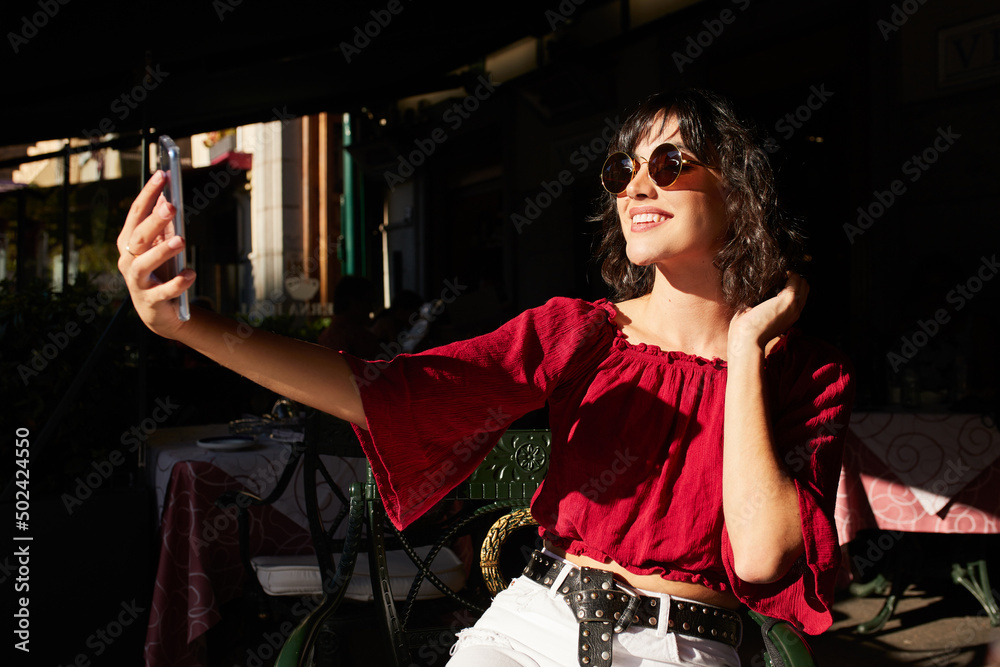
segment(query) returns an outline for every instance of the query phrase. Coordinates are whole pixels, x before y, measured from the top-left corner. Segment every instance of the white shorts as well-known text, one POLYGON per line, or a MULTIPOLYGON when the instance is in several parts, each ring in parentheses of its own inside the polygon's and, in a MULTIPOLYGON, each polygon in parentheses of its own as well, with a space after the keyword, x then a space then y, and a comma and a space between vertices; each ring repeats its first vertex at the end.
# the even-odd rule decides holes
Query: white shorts
MULTIPOLYGON (((525 577, 519 577, 504 591, 497 595, 490 607, 475 625, 459 633, 448 667, 575 667, 579 666, 577 650, 579 627, 573 614, 555 588, 549 589, 525 577)), ((740 667, 738 651, 725 643, 666 632, 668 618, 660 618, 656 628, 631 627, 613 637, 613 667, 637 667, 702 665, 720 667, 740 667)), ((670 595, 641 591, 646 595, 659 597, 664 601, 659 606, 665 616, 670 608, 670 595)))

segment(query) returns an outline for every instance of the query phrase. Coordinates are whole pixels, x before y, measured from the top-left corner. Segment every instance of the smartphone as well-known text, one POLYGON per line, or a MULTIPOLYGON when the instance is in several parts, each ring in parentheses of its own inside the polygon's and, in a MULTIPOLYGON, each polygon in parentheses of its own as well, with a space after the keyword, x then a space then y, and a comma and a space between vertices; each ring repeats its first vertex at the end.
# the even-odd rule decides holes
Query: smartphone
MULTIPOLYGON (((166 135, 161 135, 159 139, 159 169, 164 173, 166 181, 163 191, 166 200, 174 206, 175 212, 174 220, 168 224, 165 230, 165 241, 174 235, 185 236, 185 225, 181 173, 181 161, 180 150, 172 138, 166 135)), ((173 278, 186 268, 186 251, 175 256, 168 264, 166 280, 173 278)), ((186 321, 190 319, 190 312, 188 295, 186 291, 180 295, 178 306, 179 320, 186 321)))

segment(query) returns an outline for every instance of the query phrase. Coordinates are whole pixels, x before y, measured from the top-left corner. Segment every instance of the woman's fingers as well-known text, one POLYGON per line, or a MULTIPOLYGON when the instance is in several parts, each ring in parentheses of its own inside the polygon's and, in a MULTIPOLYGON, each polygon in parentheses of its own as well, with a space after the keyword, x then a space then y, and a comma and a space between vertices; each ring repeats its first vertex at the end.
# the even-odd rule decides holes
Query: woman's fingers
MULTIPOLYGON (((185 243, 183 237, 175 236, 162 243, 156 244, 132 259, 129 270, 139 289, 145 289, 155 285, 159 285, 162 281, 155 276, 155 272, 174 257, 184 251, 185 243)), ((193 275, 193 272, 184 272, 188 275, 193 275)))
POLYGON ((136 226, 127 242, 129 252, 135 257, 145 253, 157 244, 157 239, 162 239, 166 236, 165 232, 172 223, 175 211, 174 207, 161 196, 150 214, 136 226))
POLYGON ((144 290, 144 296, 150 305, 154 305, 160 302, 168 302, 179 297, 185 291, 189 288, 191 283, 194 279, 194 271, 186 270, 165 283, 161 283, 144 290))
POLYGON ((157 244, 131 261, 127 270, 126 279, 137 312, 150 329, 167 337, 172 337, 182 323, 179 319, 175 299, 191 286, 195 279, 195 272, 186 268, 182 273, 169 279, 161 280, 156 274, 157 270, 184 250, 184 240, 176 235, 165 242, 157 244))
POLYGON ((803 308, 809 292, 809 283, 798 274, 790 271, 787 283, 784 289, 790 293, 791 299, 788 305, 788 309, 794 313, 796 319, 803 308))
POLYGON ((166 201, 162 193, 165 182, 162 172, 157 172, 147 183, 133 202, 117 242, 120 255, 118 266, 125 279, 137 312, 150 329, 167 337, 172 337, 183 324, 178 318, 176 304, 171 302, 192 286, 196 274, 187 269, 178 276, 168 276, 163 267, 185 249, 185 239, 172 234, 172 223, 176 209, 166 201))
POLYGON ((140 224, 149 217, 154 205, 161 193, 165 182, 162 172, 157 171, 147 182, 131 205, 129 212, 118 239, 118 247, 121 254, 129 253, 140 254, 134 245, 132 235, 140 224))
POLYGON ((786 284, 778 294, 756 306, 743 311, 735 316, 730 325, 730 342, 734 349, 747 349, 747 341, 752 341, 762 349, 771 339, 784 333, 797 321, 804 307, 809 291, 809 283, 796 273, 789 272, 786 284))

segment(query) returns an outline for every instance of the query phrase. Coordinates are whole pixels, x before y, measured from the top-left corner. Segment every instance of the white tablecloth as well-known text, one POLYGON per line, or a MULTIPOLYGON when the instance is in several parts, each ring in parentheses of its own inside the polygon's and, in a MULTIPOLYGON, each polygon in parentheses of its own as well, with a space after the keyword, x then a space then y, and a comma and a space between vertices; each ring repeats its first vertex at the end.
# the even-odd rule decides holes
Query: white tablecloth
MULTIPOLYGON (((239 482, 245 489, 264 498, 275 486, 292 452, 292 445, 273 441, 261 441, 244 450, 226 451, 207 449, 196 444, 199 439, 230 434, 226 424, 210 425, 159 429, 149 437, 147 462, 149 482, 155 491, 157 502, 157 517, 162 517, 172 469, 179 461, 205 461, 211 463, 239 482)), ((345 494, 353 481, 365 482, 367 473, 366 460, 362 457, 337 457, 321 456, 334 480, 345 494)), ((287 490, 274 504, 274 508, 303 527, 308 528, 302 489, 302 471, 300 463, 287 490)), ((329 519, 338 512, 342 504, 322 481, 318 487, 318 501, 324 518, 329 519)))

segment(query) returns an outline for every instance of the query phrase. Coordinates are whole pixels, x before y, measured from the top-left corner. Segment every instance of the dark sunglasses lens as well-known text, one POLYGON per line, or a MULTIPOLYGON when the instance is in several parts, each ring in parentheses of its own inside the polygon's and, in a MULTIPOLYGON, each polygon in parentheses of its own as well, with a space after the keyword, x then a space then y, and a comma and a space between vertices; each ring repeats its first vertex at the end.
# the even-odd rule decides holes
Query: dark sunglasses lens
POLYGON ((649 159, 648 167, 651 178, 659 187, 664 188, 668 187, 675 182, 680 173, 682 165, 682 155, 679 149, 671 143, 664 143, 655 149, 649 159))
POLYGON ((604 165, 601 176, 604 187, 610 192, 614 194, 619 194, 625 190, 631 180, 633 172, 633 164, 631 159, 626 153, 613 153, 607 160, 604 165))

